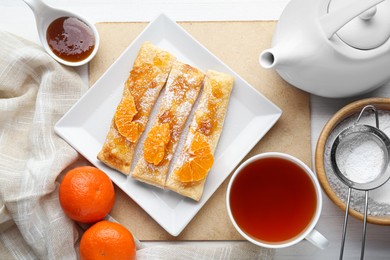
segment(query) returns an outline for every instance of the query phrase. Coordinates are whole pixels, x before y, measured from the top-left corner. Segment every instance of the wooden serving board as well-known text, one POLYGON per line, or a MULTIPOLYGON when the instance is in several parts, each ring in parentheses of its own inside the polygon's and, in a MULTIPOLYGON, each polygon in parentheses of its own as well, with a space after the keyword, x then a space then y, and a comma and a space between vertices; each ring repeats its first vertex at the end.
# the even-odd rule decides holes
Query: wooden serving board
MULTIPOLYGON (((271 40, 275 27, 275 22, 253 21, 255 22, 187 22, 179 24, 207 48, 240 75, 254 87, 283 110, 283 114, 276 124, 252 150, 245 159, 262 152, 275 151, 288 153, 299 158, 311 166, 310 120, 310 103, 309 94, 292 87, 280 78, 276 72, 262 69, 258 63, 258 57, 260 53, 271 45, 271 40)), ((171 236, 152 219, 149 215, 121 190, 116 187, 116 202, 111 214, 116 219, 130 229, 139 240, 239 240, 243 239, 234 228, 228 217, 225 204, 225 198, 228 178, 214 194, 178 237, 171 236)), ((90 86, 98 79, 145 27, 148 23, 98 23, 97 27, 101 38, 101 45, 97 55, 90 64, 90 86)))

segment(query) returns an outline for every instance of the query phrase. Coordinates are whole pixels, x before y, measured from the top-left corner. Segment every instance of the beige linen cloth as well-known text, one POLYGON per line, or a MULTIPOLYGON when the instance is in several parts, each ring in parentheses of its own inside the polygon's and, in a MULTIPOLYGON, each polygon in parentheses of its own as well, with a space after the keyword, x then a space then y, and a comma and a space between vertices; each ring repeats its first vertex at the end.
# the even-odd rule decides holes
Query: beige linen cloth
MULTIPOLYGON (((76 72, 57 63, 37 45, 7 32, 0 32, 0 259, 78 259, 78 246, 82 231, 73 221, 66 217, 60 207, 58 197, 58 182, 57 178, 62 171, 74 163, 80 157, 76 151, 54 133, 53 127, 60 118, 81 96, 87 89, 76 72)), ((273 251, 260 248, 245 242, 232 246, 206 248, 202 246, 172 245, 142 248, 142 244, 138 243, 137 259, 272 259, 273 251)))

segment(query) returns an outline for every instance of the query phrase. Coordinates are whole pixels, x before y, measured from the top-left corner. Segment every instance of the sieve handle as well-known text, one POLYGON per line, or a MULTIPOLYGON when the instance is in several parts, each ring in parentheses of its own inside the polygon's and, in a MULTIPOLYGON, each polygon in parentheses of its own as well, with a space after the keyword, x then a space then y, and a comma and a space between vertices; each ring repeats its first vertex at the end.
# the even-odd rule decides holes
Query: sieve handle
POLYGON ((351 192, 352 189, 350 188, 348 188, 347 202, 346 207, 344 221, 343 228, 342 239, 341 243, 340 254, 339 259, 342 260, 343 258, 344 249, 346 234, 348 220, 349 204, 350 204, 351 192))
POLYGON ((380 129, 379 128, 379 118, 377 108, 376 110, 375 106, 371 105, 366 105, 361 111, 355 123, 356 124, 358 123, 362 116, 365 110, 370 109, 372 109, 373 110, 375 114, 376 128, 380 129))
POLYGON ((363 260, 364 258, 365 245, 366 233, 367 218, 368 204, 368 191, 365 191, 365 199, 364 216, 363 228, 362 237, 361 255, 360 259, 363 260))

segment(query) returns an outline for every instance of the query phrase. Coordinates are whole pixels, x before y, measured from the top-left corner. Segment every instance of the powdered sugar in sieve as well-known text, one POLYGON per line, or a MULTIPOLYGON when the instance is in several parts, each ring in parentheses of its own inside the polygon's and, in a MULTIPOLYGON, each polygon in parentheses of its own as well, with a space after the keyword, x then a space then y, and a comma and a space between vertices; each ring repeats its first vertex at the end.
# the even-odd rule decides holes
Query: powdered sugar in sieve
MULTIPOLYGON (((346 177, 355 182, 359 183, 369 182, 376 179, 386 165, 383 166, 384 158, 388 156, 381 147, 376 138, 372 138, 369 133, 363 138, 356 138, 352 135, 347 138, 353 139, 353 142, 343 142, 344 147, 337 156, 339 167, 345 171, 346 177)), ((330 134, 326 142, 324 157, 324 164, 327 178, 330 185, 335 193, 342 201, 346 201, 347 191, 348 187, 336 176, 331 164, 330 154, 332 145, 337 136, 345 129, 353 125, 357 120, 359 113, 356 113, 339 123, 330 134)), ((388 182, 377 189, 370 191, 369 196, 369 201, 368 214, 372 216, 390 216, 390 182, 388 182)), ((365 201, 365 195, 364 191, 353 190, 351 197, 350 207, 363 214, 365 201)), ((385 134, 390 136, 390 112, 381 110, 378 112, 380 124, 380 128, 385 134)), ((358 123, 369 125, 374 125, 372 114, 364 114, 358 123)))

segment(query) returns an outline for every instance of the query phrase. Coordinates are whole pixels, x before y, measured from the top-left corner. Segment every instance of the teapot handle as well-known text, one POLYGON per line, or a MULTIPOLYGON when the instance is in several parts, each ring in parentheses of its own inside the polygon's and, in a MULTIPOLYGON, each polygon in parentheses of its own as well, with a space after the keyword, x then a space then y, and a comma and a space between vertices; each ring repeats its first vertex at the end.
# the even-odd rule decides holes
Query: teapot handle
POLYGON ((360 1, 355 1, 351 4, 345 8, 342 8, 334 12, 327 14, 320 18, 320 24, 325 35, 329 39, 340 29, 346 24, 353 19, 366 11, 371 8, 384 1, 385 0, 358 0, 360 1))

